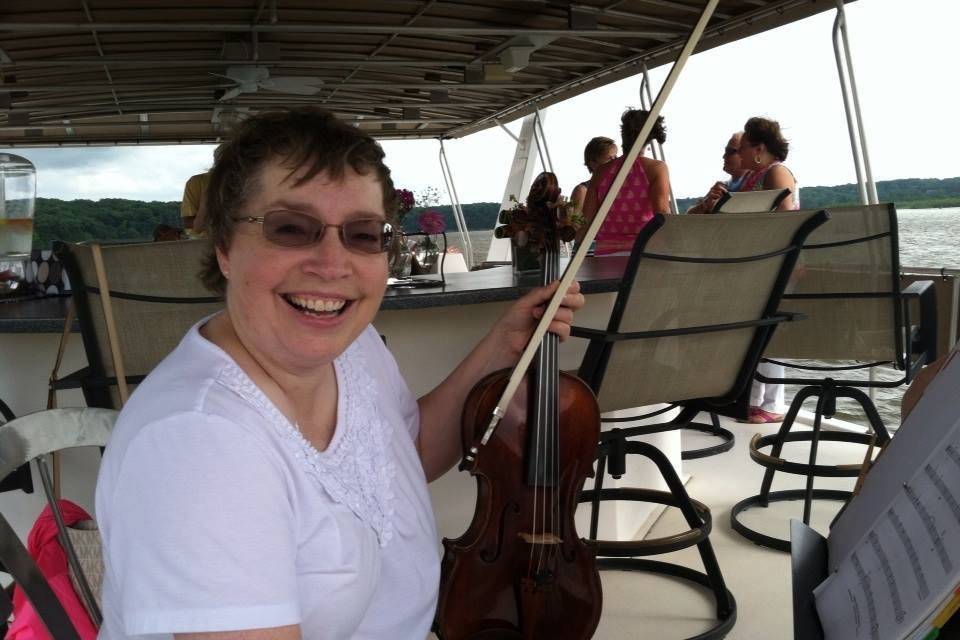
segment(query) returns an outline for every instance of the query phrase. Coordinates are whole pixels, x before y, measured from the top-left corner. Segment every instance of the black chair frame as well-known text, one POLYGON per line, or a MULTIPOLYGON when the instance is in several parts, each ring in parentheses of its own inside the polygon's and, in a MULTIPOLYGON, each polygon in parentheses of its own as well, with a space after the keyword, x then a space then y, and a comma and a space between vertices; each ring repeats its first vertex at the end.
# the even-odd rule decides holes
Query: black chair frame
MULTIPOLYGON (((10 491, 21 490, 28 494, 34 492, 34 486, 32 480, 32 476, 29 465, 25 464, 18 468, 15 472, 0 480, 0 493, 10 491)), ((15 415, 6 403, 0 398, 0 425, 15 419, 15 415)))
POLYGON ((607 330, 572 327, 571 335, 591 340, 578 374, 597 394, 603 383, 613 344, 619 341, 690 335, 748 328, 755 329, 747 354, 728 393, 719 397, 683 401, 639 417, 602 419, 609 423, 633 421, 668 411, 675 406, 681 406, 680 414, 668 423, 612 429, 601 434, 594 488, 582 492, 580 501, 592 504, 590 539, 597 543, 599 566, 604 569, 649 571, 681 578, 709 588, 715 598, 718 624, 695 638, 705 640, 725 637, 736 622, 736 600, 727 588, 708 537, 712 526, 712 518, 708 507, 691 499, 667 457, 651 444, 627 440, 632 436, 651 434, 686 427, 701 410, 746 417, 752 376, 777 323, 802 319, 802 314, 781 313, 776 310, 806 237, 829 217, 822 211, 800 227, 787 247, 779 251, 739 258, 701 258, 659 255, 643 251, 647 243, 664 222, 662 214, 655 216, 638 235, 624 274, 607 330), (765 260, 785 256, 760 320, 639 332, 619 332, 636 273, 643 259, 718 264, 765 260), (608 500, 647 501, 680 508, 690 529, 682 534, 656 539, 636 541, 596 541, 600 503, 608 500), (655 464, 670 490, 666 492, 637 488, 603 489, 603 478, 606 472, 618 479, 625 472, 627 454, 643 455, 655 464), (696 571, 680 565, 637 558, 690 547, 697 546, 705 572, 696 571))
POLYGON ((891 218, 890 231, 838 242, 807 245, 805 251, 857 244, 887 237, 892 239, 891 291, 887 292, 844 292, 809 294, 783 294, 783 300, 818 299, 894 299, 894 342, 897 356, 895 361, 829 366, 803 365, 768 358, 764 361, 798 370, 834 373, 891 365, 905 373, 896 381, 877 381, 848 379, 800 377, 771 378, 758 373, 755 378, 763 383, 805 385, 797 393, 777 434, 754 438, 750 444, 751 459, 765 467, 760 493, 740 501, 731 508, 730 526, 747 539, 761 546, 789 552, 791 547, 789 540, 762 533, 744 524, 740 515, 754 507, 767 508, 771 502, 804 500, 803 522, 809 526, 813 500, 821 499, 845 502, 852 496, 852 491, 816 489, 813 482, 816 477, 859 477, 863 464, 817 465, 819 442, 826 441, 885 446, 890 436, 873 402, 861 388, 894 388, 910 382, 921 368, 937 358, 937 322, 935 288, 931 281, 916 281, 901 291, 899 281, 898 240, 895 213, 891 204, 889 211, 891 218), (838 397, 853 399, 862 409, 874 433, 822 432, 822 419, 836 415, 836 401, 838 397), (805 489, 770 491, 776 471, 807 476, 805 489), (803 404, 811 397, 817 398, 812 431, 790 432, 803 404), (810 442, 808 463, 790 462, 780 457, 785 442, 810 442), (912 327, 910 302, 918 301, 922 331, 912 327), (768 446, 773 447, 769 456, 760 450, 768 446))

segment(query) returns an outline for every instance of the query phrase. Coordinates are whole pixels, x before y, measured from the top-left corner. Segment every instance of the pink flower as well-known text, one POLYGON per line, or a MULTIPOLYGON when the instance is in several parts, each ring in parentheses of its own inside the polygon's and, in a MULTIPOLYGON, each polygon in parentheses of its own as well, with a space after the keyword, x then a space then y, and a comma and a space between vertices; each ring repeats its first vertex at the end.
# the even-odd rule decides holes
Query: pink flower
POLYGON ((442 214, 434 210, 427 210, 418 217, 417 222, 418 228, 423 232, 429 234, 439 234, 444 232, 445 228, 445 222, 442 214))

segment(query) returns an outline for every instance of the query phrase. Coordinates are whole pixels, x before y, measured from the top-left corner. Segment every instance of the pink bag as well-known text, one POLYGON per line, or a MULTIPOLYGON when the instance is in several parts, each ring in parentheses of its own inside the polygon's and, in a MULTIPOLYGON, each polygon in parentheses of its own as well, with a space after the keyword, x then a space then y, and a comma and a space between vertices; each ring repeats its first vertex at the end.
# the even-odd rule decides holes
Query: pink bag
MULTIPOLYGON (((95 640, 98 632, 71 583, 66 554, 57 538, 57 528, 51 509, 48 504, 41 513, 30 532, 27 541, 28 551, 64 608, 82 640, 95 640)), ((16 587, 13 599, 14 618, 6 635, 6 640, 47 640, 51 638, 44 625, 21 590, 16 587)), ((92 519, 81 507, 67 500, 60 500, 59 505, 67 527, 77 522, 92 519)))

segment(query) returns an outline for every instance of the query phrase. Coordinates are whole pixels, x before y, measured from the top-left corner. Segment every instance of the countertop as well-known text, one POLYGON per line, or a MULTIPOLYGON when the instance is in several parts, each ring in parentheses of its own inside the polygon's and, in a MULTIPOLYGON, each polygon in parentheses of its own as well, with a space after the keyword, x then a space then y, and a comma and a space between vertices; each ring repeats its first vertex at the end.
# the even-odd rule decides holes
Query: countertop
MULTIPOLYGON (((432 307, 477 304, 515 299, 537 285, 536 277, 515 278, 510 267, 502 266, 473 272, 447 274, 445 285, 407 288, 390 286, 380 308, 386 310, 419 309, 432 307)), ((0 333, 61 333, 70 297, 58 296, 19 301, 0 302, 0 333)), ((626 257, 587 258, 577 275, 584 293, 600 293, 617 291, 626 263, 626 257)), ((79 331, 78 324, 74 322, 73 331, 79 331)))

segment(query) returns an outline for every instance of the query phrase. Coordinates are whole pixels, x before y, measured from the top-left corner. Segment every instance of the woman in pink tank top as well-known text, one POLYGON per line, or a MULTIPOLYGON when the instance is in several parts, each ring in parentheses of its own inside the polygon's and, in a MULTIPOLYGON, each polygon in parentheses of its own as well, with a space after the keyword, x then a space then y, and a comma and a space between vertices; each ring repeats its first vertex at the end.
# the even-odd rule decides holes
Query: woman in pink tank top
POLYGON ((739 148, 741 168, 747 170, 738 191, 771 190, 789 188, 791 192, 778 206, 777 211, 799 210, 799 193, 796 181, 792 173, 783 163, 787 157, 790 143, 783 137, 778 121, 753 116, 745 124, 739 148))
MULTIPOLYGON (((669 212, 669 172, 664 162, 639 155, 633 165, 596 237, 595 255, 602 255, 629 252, 638 233, 656 212, 669 212)), ((595 173, 590 181, 583 207, 583 212, 589 224, 598 211, 624 161, 624 156, 611 161, 595 173)), ((628 152, 636 140, 649 112, 642 110, 628 109, 621 118, 622 151, 628 152)), ((644 144, 649 144, 653 139, 664 144, 666 137, 662 116, 658 118, 644 144)), ((586 224, 580 232, 585 232, 586 224)))

